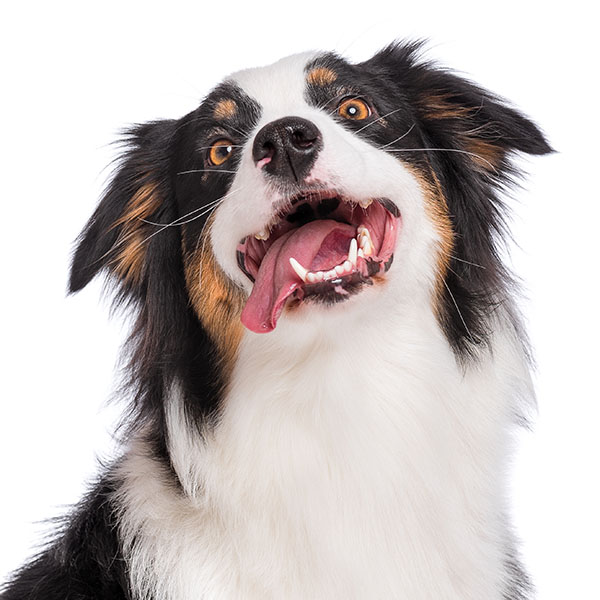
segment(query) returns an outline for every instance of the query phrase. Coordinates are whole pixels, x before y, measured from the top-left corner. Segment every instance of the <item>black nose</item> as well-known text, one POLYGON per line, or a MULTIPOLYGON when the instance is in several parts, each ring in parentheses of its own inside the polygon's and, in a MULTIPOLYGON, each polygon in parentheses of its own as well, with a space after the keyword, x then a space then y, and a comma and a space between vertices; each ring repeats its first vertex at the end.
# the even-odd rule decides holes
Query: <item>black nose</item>
POLYGON ((298 117, 285 117, 272 122, 264 126, 256 135, 253 146, 253 157, 256 164, 265 159, 265 163, 262 167, 266 172, 285 180, 290 180, 298 182, 305 178, 313 165, 322 146, 322 136, 316 125, 305 119, 298 117))

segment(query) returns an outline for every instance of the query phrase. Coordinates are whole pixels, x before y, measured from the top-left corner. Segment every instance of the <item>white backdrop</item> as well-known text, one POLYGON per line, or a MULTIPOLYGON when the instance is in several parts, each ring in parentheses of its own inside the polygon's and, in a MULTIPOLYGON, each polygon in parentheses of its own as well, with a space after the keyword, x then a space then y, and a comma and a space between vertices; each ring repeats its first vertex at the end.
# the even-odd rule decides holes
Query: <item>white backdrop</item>
POLYGON ((597 371, 599 330, 597 300, 599 197, 597 178, 598 98, 594 20, 581 1, 556 10, 547 2, 341 2, 304 0, 291 4, 263 0, 243 3, 97 3, 38 2, 0 9, 2 199, 0 245, 2 264, 2 387, 0 407, 1 506, 0 515, 0 579, 24 560, 47 527, 40 521, 59 514, 81 495, 100 458, 112 456, 111 432, 119 407, 105 405, 113 386, 114 365, 124 330, 118 320, 109 321, 108 302, 101 303, 98 281, 75 297, 64 297, 71 244, 91 213, 110 171, 106 168, 117 152, 110 144, 125 125, 161 117, 178 117, 193 109, 208 90, 234 69, 268 63, 286 54, 309 49, 333 49, 359 61, 396 38, 429 37, 429 54, 513 101, 543 127, 558 154, 527 161, 530 176, 515 202, 513 265, 526 284, 524 307, 538 359, 537 386, 540 410, 534 431, 522 434, 513 474, 513 506, 525 561, 537 585, 540 600, 600 598, 598 579, 600 520, 598 420, 600 416, 597 371))

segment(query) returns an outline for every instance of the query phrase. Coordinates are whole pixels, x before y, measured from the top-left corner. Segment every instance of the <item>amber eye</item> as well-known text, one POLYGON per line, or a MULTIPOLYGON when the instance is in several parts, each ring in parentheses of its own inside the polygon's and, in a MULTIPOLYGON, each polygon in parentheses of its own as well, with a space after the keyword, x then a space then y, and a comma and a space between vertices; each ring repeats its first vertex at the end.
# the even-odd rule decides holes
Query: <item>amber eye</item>
POLYGON ((359 98, 350 98, 343 101, 338 108, 338 114, 345 119, 354 120, 363 120, 371 115, 371 110, 367 102, 359 98))
POLYGON ((218 139, 211 147, 209 153, 209 159, 212 164, 216 166, 220 166, 229 159, 233 152, 233 142, 227 139, 218 139))

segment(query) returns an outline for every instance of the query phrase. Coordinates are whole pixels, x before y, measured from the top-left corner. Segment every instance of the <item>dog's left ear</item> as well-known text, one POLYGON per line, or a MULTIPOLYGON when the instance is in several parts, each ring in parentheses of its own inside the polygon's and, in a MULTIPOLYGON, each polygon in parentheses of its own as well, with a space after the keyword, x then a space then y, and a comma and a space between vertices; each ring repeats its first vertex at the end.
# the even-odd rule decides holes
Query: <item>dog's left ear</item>
POLYGON ((100 272, 105 270, 118 286, 122 296, 138 295, 146 280, 150 262, 147 256, 153 252, 158 255, 165 253, 154 247, 158 244, 168 243, 169 234, 153 236, 160 229, 151 223, 169 222, 172 205, 168 200, 171 194, 171 180, 169 158, 169 149, 172 142, 175 121, 159 121, 138 126, 129 131, 125 138, 126 149, 116 172, 96 210, 78 238, 70 275, 69 290, 72 294, 83 288, 100 272))
POLYGON ((540 130, 534 123, 494 94, 451 72, 421 58, 423 42, 406 44, 395 44, 383 50, 364 64, 373 71, 397 88, 399 93, 408 98, 415 109, 428 143, 446 149, 452 148, 470 158, 476 166, 492 175, 499 175, 510 168, 507 158, 510 153, 516 151, 536 155, 546 154, 553 151, 540 130))

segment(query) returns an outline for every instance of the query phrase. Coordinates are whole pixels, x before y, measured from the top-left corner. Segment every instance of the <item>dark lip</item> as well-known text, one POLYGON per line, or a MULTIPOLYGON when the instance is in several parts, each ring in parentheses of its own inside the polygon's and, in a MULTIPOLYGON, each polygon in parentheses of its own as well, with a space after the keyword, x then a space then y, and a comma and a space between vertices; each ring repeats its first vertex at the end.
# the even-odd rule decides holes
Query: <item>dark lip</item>
MULTIPOLYGON (((244 254, 240 250, 236 250, 236 258, 238 266, 240 269, 253 284, 255 283, 255 279, 247 270, 245 266, 245 261, 244 254)), ((242 243, 244 242, 246 238, 243 238, 242 243)))
POLYGON ((378 202, 396 218, 399 218, 401 213, 399 209, 389 198, 384 197, 382 198, 374 198, 374 201, 378 202))
MULTIPOLYGON (((308 200, 317 199, 322 200, 338 198, 342 201, 350 203, 358 203, 358 201, 334 189, 327 189, 310 189, 299 193, 293 196, 290 200, 286 201, 289 207, 292 207, 304 200, 308 200)), ((388 197, 373 197, 372 200, 378 202, 392 214, 397 219, 400 215, 400 210, 388 197)), ((283 219, 286 215, 286 207, 281 207, 276 213, 277 217, 283 212, 283 219)))
MULTIPOLYGON (((291 214, 293 207, 303 201, 318 200, 324 200, 336 198, 343 202, 350 204, 358 204, 359 200, 345 194, 334 188, 314 188, 306 188, 284 199, 280 200, 274 211, 270 222, 265 227, 271 228, 291 214)), ((396 218, 400 217, 400 210, 393 201, 386 197, 372 197, 371 200, 378 202, 396 218)), ((245 242, 247 235, 239 241, 241 243, 245 242)))

